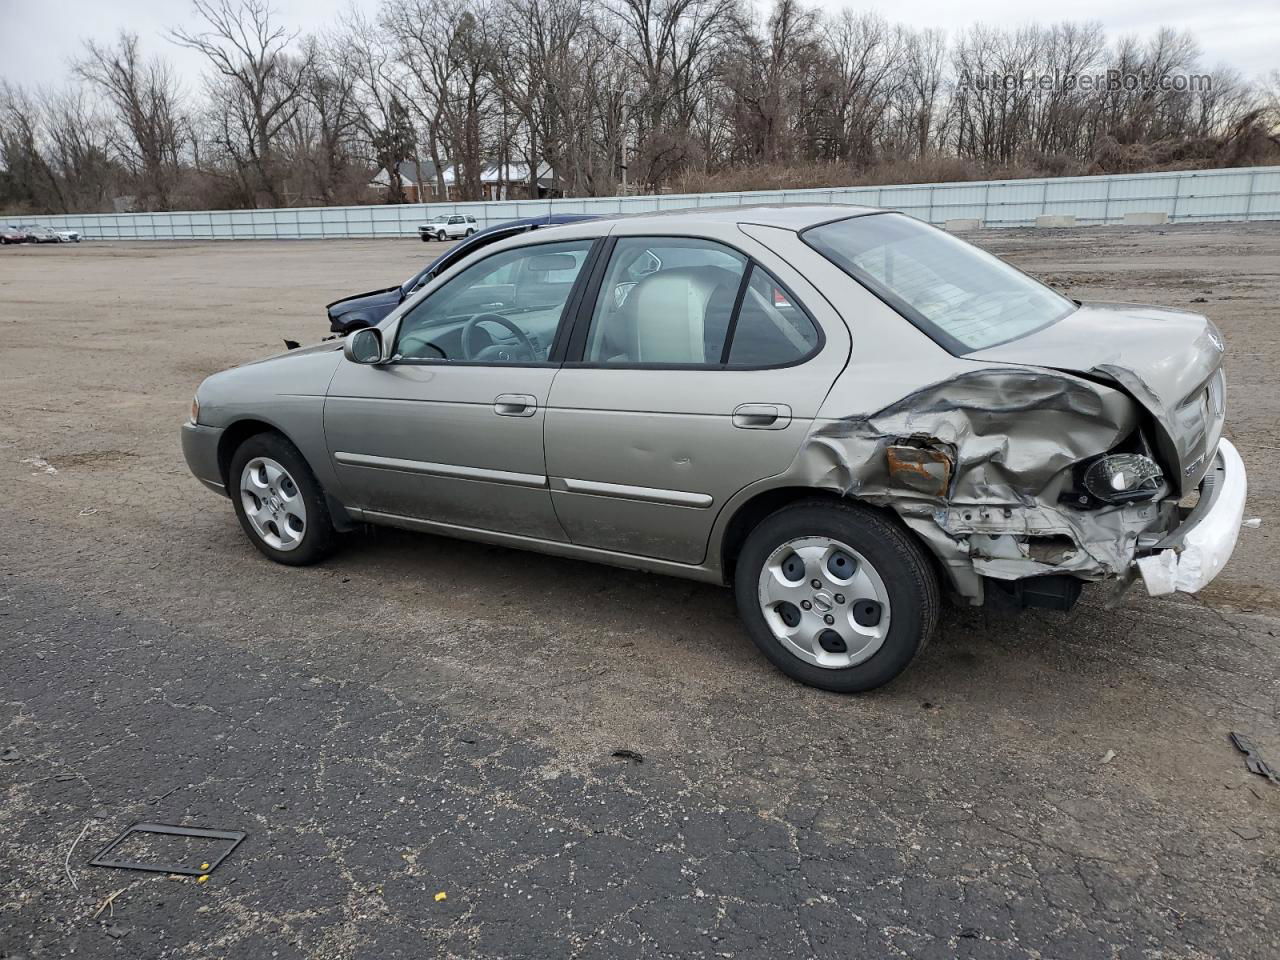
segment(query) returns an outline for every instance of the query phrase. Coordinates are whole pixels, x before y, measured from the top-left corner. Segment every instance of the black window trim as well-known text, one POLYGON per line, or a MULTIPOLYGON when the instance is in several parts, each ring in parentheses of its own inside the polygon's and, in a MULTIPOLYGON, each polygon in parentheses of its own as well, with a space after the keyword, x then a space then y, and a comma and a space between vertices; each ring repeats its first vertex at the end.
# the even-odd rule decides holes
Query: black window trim
POLYGON ((648 370, 738 372, 784 369, 807 363, 819 354, 826 345, 825 331, 813 314, 786 284, 748 252, 726 241, 716 238, 676 234, 628 234, 610 236, 600 249, 590 281, 586 287, 574 318, 563 367, 570 369, 648 370), (602 283, 615 247, 619 239, 690 240, 719 245, 735 252, 745 259, 746 264, 736 297, 719 363, 610 363, 584 360, 587 337, 602 283), (752 273, 757 266, 786 295, 788 299, 809 321, 817 335, 817 343, 805 354, 788 362, 775 364, 730 366, 727 361, 741 308, 752 273))
MULTIPOLYGON (((1062 314, 1034 329, 1000 342, 978 347, 970 347, 932 322, 919 311, 864 271, 855 271, 826 254, 805 236, 810 231, 851 220, 882 216, 898 216, 915 219, 898 211, 885 210, 824 221, 799 231, 799 237, 806 246, 848 276, 934 342, 955 357, 962 358, 1010 343, 1046 329, 1075 312, 1079 307, 1075 302, 1062 314)), ((1054 292, 1053 288, 1000 258, 1005 265, 1054 292)), ((928 228, 939 229, 932 224, 924 223, 928 228)))
MULTIPOLYGON (((574 326, 573 322, 582 293, 606 239, 601 237, 551 238, 506 249, 491 251, 467 266, 468 270, 493 257, 515 250, 523 251, 542 246, 584 242, 590 244, 585 258, 563 307, 549 351, 547 360, 534 362, 498 362, 430 357, 424 358, 397 358, 395 352, 407 314, 396 323, 395 341, 392 347, 392 359, 385 365, 487 367, 540 368, 557 368, 561 366, 568 338, 574 326)), ((411 309, 415 310, 458 278, 455 277, 429 294, 411 309)))

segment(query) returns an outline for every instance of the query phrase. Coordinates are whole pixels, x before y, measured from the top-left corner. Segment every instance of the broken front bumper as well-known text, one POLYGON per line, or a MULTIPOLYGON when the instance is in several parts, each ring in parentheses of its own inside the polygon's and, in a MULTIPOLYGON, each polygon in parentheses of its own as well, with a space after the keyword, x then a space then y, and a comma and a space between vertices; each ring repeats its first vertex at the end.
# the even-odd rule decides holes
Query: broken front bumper
POLYGON ((1179 526, 1153 546, 1150 553, 1135 561, 1149 594, 1153 596, 1167 595, 1176 591, 1194 593, 1206 586, 1223 568, 1234 550, 1242 523, 1247 489, 1245 468, 1236 448, 1227 439, 1221 439, 1212 465, 1201 484, 1199 501, 1179 526))

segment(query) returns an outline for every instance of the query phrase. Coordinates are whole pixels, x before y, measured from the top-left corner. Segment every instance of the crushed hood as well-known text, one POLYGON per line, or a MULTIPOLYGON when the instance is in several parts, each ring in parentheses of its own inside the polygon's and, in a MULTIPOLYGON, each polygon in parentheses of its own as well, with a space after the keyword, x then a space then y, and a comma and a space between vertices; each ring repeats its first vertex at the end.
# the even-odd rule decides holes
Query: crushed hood
POLYGON ((336 316, 354 309, 376 306, 395 305, 401 301, 401 286, 393 286, 386 288, 352 295, 339 299, 327 304, 326 308, 330 316, 336 316))
POLYGON ((1207 470, 1222 429, 1225 391, 1220 372, 1224 346, 1221 336, 1211 322, 1201 314, 1170 308, 1119 303, 1086 302, 1071 314, 1051 326, 1016 341, 969 355, 967 359, 1035 365, 1099 378, 1119 385, 1149 412, 1160 431, 1153 441, 1171 473, 1170 484, 1180 491, 1195 487, 1207 470))

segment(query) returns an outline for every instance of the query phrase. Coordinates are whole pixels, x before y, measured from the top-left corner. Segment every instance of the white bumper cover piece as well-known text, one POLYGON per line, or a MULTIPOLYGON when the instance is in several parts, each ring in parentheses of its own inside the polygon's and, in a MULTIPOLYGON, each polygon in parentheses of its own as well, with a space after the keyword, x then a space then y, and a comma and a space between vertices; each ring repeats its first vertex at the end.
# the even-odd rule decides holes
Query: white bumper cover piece
POLYGON ((1238 451, 1227 439, 1220 439, 1214 462, 1201 488, 1202 500, 1183 524, 1161 543, 1164 548, 1135 561, 1148 592, 1153 597, 1179 592, 1194 593, 1206 586, 1223 568, 1234 550, 1242 523, 1247 489, 1246 472, 1238 451))

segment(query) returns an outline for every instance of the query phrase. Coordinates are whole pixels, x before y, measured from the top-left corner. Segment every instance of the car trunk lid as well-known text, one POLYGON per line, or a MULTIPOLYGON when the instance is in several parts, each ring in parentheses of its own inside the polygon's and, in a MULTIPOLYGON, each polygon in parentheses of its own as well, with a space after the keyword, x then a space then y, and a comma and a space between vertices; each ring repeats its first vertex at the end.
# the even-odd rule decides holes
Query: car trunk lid
POLYGON ((1203 315, 1171 308, 1129 304, 1086 302, 1062 320, 1023 338, 969 355, 969 359, 1028 364, 1104 379, 1120 386, 1149 412, 1159 429, 1154 441, 1176 491, 1182 492, 1198 484, 1211 462, 1221 431, 1225 413, 1225 387, 1221 371, 1224 342, 1216 329, 1203 315))

